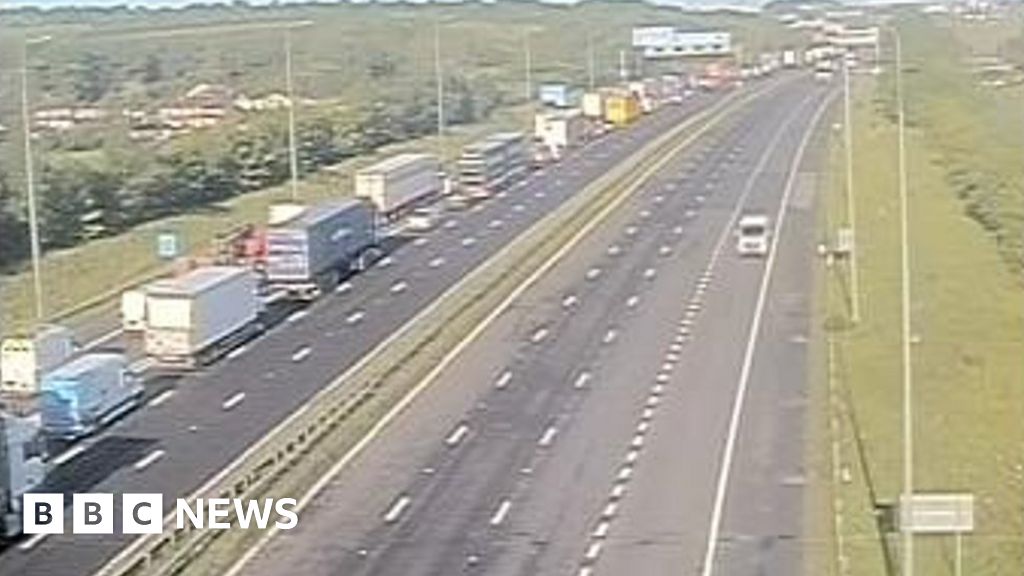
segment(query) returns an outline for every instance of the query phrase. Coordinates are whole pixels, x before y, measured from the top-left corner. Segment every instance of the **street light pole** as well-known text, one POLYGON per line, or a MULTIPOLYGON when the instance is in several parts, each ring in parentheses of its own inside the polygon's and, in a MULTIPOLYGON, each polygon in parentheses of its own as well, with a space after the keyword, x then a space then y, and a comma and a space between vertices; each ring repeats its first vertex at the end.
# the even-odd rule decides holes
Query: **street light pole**
POLYGON ((851 310, 853 324, 859 324, 860 318, 859 269, 857 260, 856 221, 856 210, 854 194, 853 153, 852 119, 849 62, 844 60, 843 68, 844 76, 844 121, 846 169, 847 215, 853 241, 850 248, 851 297, 852 295, 851 310))
POLYGON ((533 97, 532 66, 531 30, 527 30, 524 39, 525 65, 525 94, 527 104, 532 103, 533 97))
POLYGON ((33 160, 28 88, 29 77, 28 70, 28 46, 34 44, 40 44, 50 40, 49 35, 35 39, 26 39, 22 46, 21 89, 21 110, 24 152, 24 165, 29 222, 31 258, 32 262, 35 317, 37 324, 43 320, 44 314, 41 261, 41 251, 35 188, 35 181, 33 160))
POLYGON ((588 80, 589 90, 594 91, 596 84, 596 65, 592 31, 588 30, 587 38, 588 60, 588 80))
MULTIPOLYGON (((903 503, 909 504, 913 489, 913 405, 911 338, 911 302, 909 236, 908 192, 905 135, 905 106, 902 82, 902 52, 901 41, 898 31, 893 29, 896 61, 895 70, 895 79, 898 114, 898 153, 901 241, 901 308, 902 340, 903 394, 903 503)), ((907 526, 902 526, 902 576, 914 576, 913 532, 907 526)))
POLYGON ((293 81, 292 60, 291 27, 285 29, 284 45, 285 59, 286 88, 288 101, 288 128, 289 150, 290 188, 292 202, 298 202, 298 163, 296 143, 295 112, 296 102, 294 96, 293 81))
POLYGON ((437 134, 440 147, 444 134, 445 123, 444 114, 444 85, 441 58, 440 27, 440 23, 435 21, 434 30, 434 63, 437 98, 437 134))

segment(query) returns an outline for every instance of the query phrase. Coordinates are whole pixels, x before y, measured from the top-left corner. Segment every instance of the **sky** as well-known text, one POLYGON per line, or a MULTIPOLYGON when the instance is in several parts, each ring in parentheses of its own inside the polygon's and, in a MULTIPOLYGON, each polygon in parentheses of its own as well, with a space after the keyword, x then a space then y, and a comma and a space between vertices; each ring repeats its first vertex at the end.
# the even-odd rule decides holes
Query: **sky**
MULTIPOLYGON (((25 6, 48 7, 79 6, 116 6, 121 5, 165 7, 170 6, 183 6, 196 3, 224 3, 229 0, 0 0, 0 8, 9 8, 25 6)), ((745 5, 756 6, 762 4, 766 0, 655 0, 657 4, 674 5, 745 5)), ((579 0, 540 0, 548 3, 569 4, 577 2, 579 0)), ((247 0, 252 4, 263 4, 270 3, 270 0, 247 0)), ((282 3, 295 2, 303 2, 308 0, 278 0, 282 3)))

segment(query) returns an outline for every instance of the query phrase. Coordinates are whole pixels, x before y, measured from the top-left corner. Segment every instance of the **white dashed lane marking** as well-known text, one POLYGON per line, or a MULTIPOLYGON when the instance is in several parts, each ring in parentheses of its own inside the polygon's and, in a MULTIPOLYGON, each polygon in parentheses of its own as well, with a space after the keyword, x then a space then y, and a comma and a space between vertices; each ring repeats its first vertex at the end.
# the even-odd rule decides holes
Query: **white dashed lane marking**
POLYGON ((587 371, 582 371, 577 377, 574 382, 574 389, 581 389, 585 387, 590 381, 592 377, 591 373, 587 371))
POLYGON ((166 454, 164 450, 157 449, 136 462, 133 466, 135 471, 142 471, 144 470, 162 458, 166 454))
POLYGON ((545 431, 539 440, 538 445, 542 447, 546 447, 550 446, 553 442, 559 430, 554 426, 549 426, 545 431))
POLYGON ((511 508, 511 501, 508 499, 504 499, 500 504, 490 520, 490 525, 496 527, 501 525, 505 520, 511 508))
POLYGON ((411 503, 411 498, 404 495, 397 499, 389 509, 384 516, 384 521, 387 523, 393 523, 400 519, 402 515, 411 503))
POLYGON ((469 426, 463 422, 453 430, 446 439, 445 443, 450 447, 455 447, 462 441, 469 431, 469 426))
POLYGON ((246 394, 243 392, 238 392, 225 400, 222 404, 222 409, 226 411, 230 411, 244 401, 246 394))
POLYGON ((510 370, 506 370, 498 378, 495 383, 495 387, 498 389, 504 389, 508 385, 512 378, 512 373, 510 370))

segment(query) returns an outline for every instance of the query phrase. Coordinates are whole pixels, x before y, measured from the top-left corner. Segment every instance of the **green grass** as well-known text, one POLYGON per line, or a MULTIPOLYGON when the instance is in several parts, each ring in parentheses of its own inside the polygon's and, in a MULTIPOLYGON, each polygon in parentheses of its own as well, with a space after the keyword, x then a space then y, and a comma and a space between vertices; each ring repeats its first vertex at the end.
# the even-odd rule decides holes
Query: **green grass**
MULTIPOLYGON (((965 91, 921 93, 927 87, 935 90, 941 80, 926 69, 908 83, 907 97, 914 128, 908 133, 910 236, 913 333, 920 339, 913 347, 915 419, 915 489, 925 491, 969 491, 977 494, 977 532, 966 540, 965 575, 1018 575, 1024 567, 1021 544, 1024 539, 1024 472, 1024 391, 1021 362, 1024 357, 1024 293, 997 234, 986 230, 966 214, 966 203, 951 182, 950 171, 959 168, 976 174, 996 164, 987 147, 962 133, 960 142, 976 146, 951 150, 951 126, 934 126, 940 108, 953 126, 961 126, 970 110, 965 91), (948 161, 953 152, 959 153, 960 164, 948 161)), ((853 481, 838 488, 846 503, 844 534, 853 575, 886 575, 883 547, 871 508, 876 501, 897 499, 902 481, 901 437, 900 274, 899 215, 895 128, 888 113, 890 82, 861 79, 855 118, 855 158, 863 322, 854 329, 836 332, 840 384, 845 400, 843 426, 843 461, 850 467, 853 481)), ((932 576, 953 575, 952 538, 918 537, 917 573, 932 576)), ((838 326, 849 315, 843 287, 849 279, 833 275, 829 306, 830 323, 838 326)), ((841 179, 836 181, 831 197, 830 222, 844 222, 841 179)), ((888 538, 887 548, 898 566, 898 539, 888 538)), ((927 38, 904 39, 910 47, 929 45, 927 38)), ((986 112, 975 110, 971 117, 985 118, 986 112)), ((930 34, 926 29, 913 29, 910 34, 930 34)))
MULTIPOLYGON (((258 10, 216 8, 160 13, 143 17, 117 13, 79 16, 61 22, 58 17, 11 16, 0 27, 0 123, 17 128, 17 76, 21 38, 52 34, 53 40, 32 50, 34 107, 71 103, 83 53, 96 54, 110 71, 112 89, 100 102, 111 107, 172 99, 199 82, 226 83, 254 96, 282 88, 282 32, 267 26, 308 19, 314 24, 293 33, 297 93, 322 99, 323 106, 340 109, 388 94, 407 94, 433 81, 433 24, 440 21, 445 72, 505 94, 505 107, 495 118, 457 132, 467 138, 498 127, 528 126, 528 115, 520 106, 524 83, 523 38, 530 31, 535 81, 565 80, 582 85, 587 77, 587 30, 593 34, 598 80, 605 83, 616 79, 619 50, 628 47, 632 25, 656 21, 688 27, 730 28, 749 54, 790 41, 789 33, 768 19, 728 14, 693 15, 638 3, 594 2, 574 8, 543 6, 523 2, 486 6, 435 7, 383 6, 297 6, 258 10), (161 80, 141 87, 138 70, 152 54, 160 57, 165 69, 161 80), (383 58, 394 62, 393 73, 371 78, 369 65, 383 58)), ((239 221, 264 221, 266 205, 285 196, 287 187, 278 187, 236 199, 216 209, 147 224, 117 237, 95 241, 73 249, 47 253, 44 262, 46 316, 62 315, 82 304, 161 270, 153 255, 154 234, 169 227, 181 230, 190 249, 204 246, 216 233, 239 221)), ((30 319, 30 279, 25 271, 0 278, 5 297, 0 319, 10 329, 24 327, 30 319)), ((102 165, 121 158, 143 166, 155 151, 132 144, 115 134, 104 149, 74 154, 75 159, 102 165)), ((310 177, 303 185, 303 196, 311 200, 346 192, 350 171, 310 177)), ((0 145, 0 166, 5 163, 13 184, 20 185, 21 141, 12 136, 0 145)), ((214 135, 199 135, 187 143, 202 148, 214 135)), ((53 161, 68 153, 41 147, 53 161)), ((450 138, 445 152, 452 154, 462 139, 450 138)), ((369 160, 364 158, 346 165, 352 167, 369 160)), ((428 140, 415 145, 436 146, 428 140)))
MULTIPOLYGON (((128 285, 168 271, 170 267, 158 259, 155 253, 156 234, 164 230, 176 230, 183 236, 186 250, 192 253, 207 248, 218 233, 243 222, 265 222, 269 204, 290 199, 290 187, 286 185, 246 195, 222 204, 215 210, 171 218, 144 225, 122 235, 91 242, 76 248, 48 253, 43 261, 44 305, 48 316, 73 311, 89 300, 114 295, 128 285)), ((522 126, 528 116, 524 108, 507 108, 487 122, 452 130, 440 147, 436 138, 427 138, 386 148, 377 156, 356 159, 339 164, 336 170, 321 173, 300 182, 300 199, 311 202, 351 194, 353 173, 359 168, 384 155, 410 149, 421 149, 441 152, 447 160, 453 158, 462 144, 492 130, 522 126)), ((4 295, 2 306, 2 324, 15 332, 30 325, 33 306, 31 274, 25 273, 0 278, 0 289, 4 295)), ((76 320, 88 319, 90 310, 83 310, 76 320)), ((76 317, 69 321, 74 325, 76 317)))
POLYGON ((374 88, 433 78, 433 24, 440 21, 444 62, 453 69, 470 75, 494 73, 506 81, 521 82, 524 37, 530 31, 538 80, 585 80, 587 72, 587 31, 592 32, 599 74, 610 81, 618 75, 618 51, 629 47, 631 27, 636 24, 658 22, 695 28, 728 27, 747 50, 755 51, 784 41, 790 33, 773 21, 750 16, 719 14, 694 15, 637 2, 588 2, 578 7, 546 6, 528 2, 456 6, 297 6, 258 10, 198 9, 143 16, 114 15, 82 17, 77 24, 25 19, 22 29, 14 17, 0 27, 0 42, 25 36, 52 35, 53 41, 37 48, 39 60, 47 62, 39 81, 50 89, 39 95, 50 102, 65 101, 74 91, 72 74, 83 53, 95 53, 111 68, 117 90, 110 98, 131 99, 140 68, 152 54, 160 57, 167 72, 156 84, 165 97, 198 81, 228 81, 248 91, 279 89, 283 73, 281 23, 309 21, 313 23, 293 33, 295 68, 301 91, 326 98, 358 93, 368 79, 374 88), (395 74, 369 78, 368 64, 379 61, 385 55, 395 64, 395 74))

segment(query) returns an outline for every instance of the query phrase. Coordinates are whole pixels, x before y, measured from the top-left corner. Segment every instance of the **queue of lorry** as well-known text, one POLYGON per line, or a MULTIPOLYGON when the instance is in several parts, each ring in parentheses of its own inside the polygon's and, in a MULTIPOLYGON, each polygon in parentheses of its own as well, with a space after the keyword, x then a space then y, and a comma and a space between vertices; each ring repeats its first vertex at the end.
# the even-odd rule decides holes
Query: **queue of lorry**
POLYGON ((443 204, 454 210, 516 187, 537 165, 536 149, 547 150, 546 162, 554 162, 612 129, 625 127, 662 105, 680 103, 696 85, 691 78, 665 76, 589 92, 567 86, 547 86, 540 97, 545 108, 536 116, 533 137, 523 132, 501 132, 465 145, 449 177, 436 156, 423 153, 399 154, 360 169, 354 176, 354 196, 307 205, 290 203, 271 205, 265 223, 243 225, 219 234, 209 252, 177 261, 172 274, 122 292, 120 303, 121 329, 129 341, 140 343, 144 359, 133 362, 124 349, 81 350, 68 328, 47 325, 29 335, 0 341, 0 537, 20 534, 21 495, 43 484, 52 465, 47 448, 55 442, 73 442, 98 431, 143 402, 145 372, 151 370, 174 374, 203 368, 268 330, 272 311, 279 305, 300 306, 332 292, 347 276, 359 273, 384 255, 387 236, 406 233, 418 234, 432 229, 443 204))

